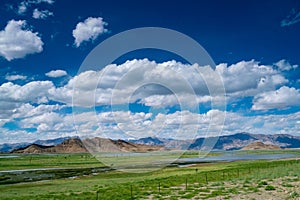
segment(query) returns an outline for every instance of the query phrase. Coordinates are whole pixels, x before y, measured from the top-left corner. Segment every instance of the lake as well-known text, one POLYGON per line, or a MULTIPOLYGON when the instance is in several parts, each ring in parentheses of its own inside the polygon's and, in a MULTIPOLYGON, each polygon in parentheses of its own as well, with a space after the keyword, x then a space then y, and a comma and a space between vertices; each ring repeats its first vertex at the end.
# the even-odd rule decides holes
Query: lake
POLYGON ((232 152, 230 153, 225 153, 221 155, 215 156, 211 156, 200 158, 202 157, 196 158, 180 158, 174 163, 189 163, 208 162, 212 162, 225 161, 229 162, 241 160, 270 160, 281 159, 299 157, 299 155, 295 154, 243 154, 232 152))

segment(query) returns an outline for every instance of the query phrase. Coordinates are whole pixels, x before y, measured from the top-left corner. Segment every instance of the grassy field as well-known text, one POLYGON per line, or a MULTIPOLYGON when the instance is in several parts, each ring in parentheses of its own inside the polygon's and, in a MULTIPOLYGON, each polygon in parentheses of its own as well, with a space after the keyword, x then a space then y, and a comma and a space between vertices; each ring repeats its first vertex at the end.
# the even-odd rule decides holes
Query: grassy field
POLYGON ((20 157, 10 158, 1 158, 0 161, 0 171, 5 170, 18 170, 23 169, 46 168, 58 168, 67 167, 71 168, 78 167, 93 167, 104 166, 99 161, 89 154, 62 154, 42 155, 44 154, 36 155, 15 155, 14 153, 14 156, 18 156, 20 157))
MULTIPOLYGON (((246 199, 250 199, 250 196, 245 196, 253 194, 252 199, 256 199, 254 194, 273 194, 279 196, 281 192, 286 194, 287 198, 294 199, 299 197, 300 190, 295 190, 298 186, 300 175, 300 160, 294 159, 287 160, 243 161, 230 162, 208 163, 194 165, 187 167, 168 167, 157 171, 146 173, 132 173, 116 171, 110 171, 66 178, 49 180, 36 182, 28 182, 16 184, 6 184, 0 185, 0 199, 102 199, 208 199, 217 197, 225 199, 240 199, 242 194, 246 199)), ((0 158, 0 170, 19 169, 48 168, 78 168, 101 167, 104 165, 88 154, 69 154, 67 155, 33 155, 23 156, 16 158, 0 158)), ((196 152, 187 152, 182 157, 189 157, 198 156, 196 152)))
MULTIPOLYGON (((103 160, 107 162, 107 163, 112 160, 115 162, 122 164, 137 162, 140 160, 141 163, 148 159, 149 160, 148 156, 134 157, 126 157, 123 162, 121 157, 117 157, 107 158, 103 157, 96 159, 97 155, 92 155, 88 153, 83 153, 81 154, 24 154, 20 155, 16 154, 13 154, 14 158, 4 158, 6 156, 11 156, 11 154, 0 154, 3 158, 0 158, 0 171, 7 170, 21 170, 25 169, 48 168, 86 168, 101 167, 105 166, 98 160, 103 160)), ((191 151, 187 152, 179 151, 175 151, 167 154, 158 155, 157 158, 163 158, 167 155, 167 159, 175 159, 179 157, 184 158, 191 158, 199 156, 215 156, 221 154, 217 152, 210 153, 206 155, 203 153, 199 154, 199 151, 191 151)), ((153 156, 152 155, 152 159, 156 158, 153 156)))

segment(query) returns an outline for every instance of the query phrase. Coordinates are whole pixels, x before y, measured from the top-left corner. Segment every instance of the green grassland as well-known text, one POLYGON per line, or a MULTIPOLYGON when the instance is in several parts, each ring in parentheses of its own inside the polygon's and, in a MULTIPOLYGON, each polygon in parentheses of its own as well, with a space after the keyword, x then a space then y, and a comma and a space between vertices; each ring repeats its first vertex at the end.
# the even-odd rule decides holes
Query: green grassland
MULTIPOLYGON (((101 158, 97 159, 97 155, 92 155, 88 153, 81 153, 77 154, 23 154, 19 155, 14 153, 13 156, 20 156, 13 158, 0 158, 0 171, 5 170, 20 170, 25 169, 48 168, 86 168, 101 167, 105 166, 98 160, 102 160, 109 159, 102 156, 101 158)), ((168 159, 175 159, 179 157, 186 158, 191 158, 199 156, 215 156, 221 154, 216 152, 214 153, 199 153, 199 151, 190 151, 186 152, 182 151, 173 151, 171 152, 163 154, 156 158, 164 158, 166 155, 168 159)), ((123 162, 121 157, 112 157, 113 161, 117 161, 124 164, 128 163, 132 164, 132 162, 136 162, 137 158, 139 158, 142 163, 150 157, 144 156, 140 157, 128 157, 123 162)), ((0 154, 0 155, 5 156, 6 154, 0 154)), ((12 154, 7 154, 9 156, 12 154)))
POLYGON ((51 155, 39 154, 32 155, 28 154, 29 155, 20 155, 20 157, 12 158, 1 158, 0 161, 0 171, 3 170, 18 170, 22 169, 45 168, 53 168, 70 167, 68 168, 77 167, 95 167, 100 165, 103 166, 99 161, 89 154, 55 154, 51 155))
MULTIPOLYGON (((205 199, 220 196, 230 199, 232 195, 243 193, 250 193, 260 191, 270 191, 278 189, 272 185, 272 180, 282 177, 286 177, 285 181, 286 187, 292 186, 293 182, 299 182, 300 174, 300 160, 294 159, 287 159, 285 160, 270 160, 205 163, 193 165, 189 167, 167 167, 163 169, 145 173, 132 173, 119 171, 115 170, 85 175, 34 182, 26 182, 15 184, 4 184, 0 185, 0 199, 100 199, 189 199, 205 199), (241 182, 240 187, 226 187, 229 182, 241 182)), ((104 167, 101 163, 92 156, 88 154, 61 154, 57 155, 28 155, 15 158, 0 158, 0 170, 6 170, 44 168, 83 168, 104 167)), ((199 156, 197 152, 187 152, 181 157, 195 157, 199 156)), ((280 151, 283 153, 300 153, 296 151, 280 151)), ((290 195, 297 197, 298 193, 296 192, 290 195)), ((212 153, 210 156, 218 155, 218 153, 212 153)))

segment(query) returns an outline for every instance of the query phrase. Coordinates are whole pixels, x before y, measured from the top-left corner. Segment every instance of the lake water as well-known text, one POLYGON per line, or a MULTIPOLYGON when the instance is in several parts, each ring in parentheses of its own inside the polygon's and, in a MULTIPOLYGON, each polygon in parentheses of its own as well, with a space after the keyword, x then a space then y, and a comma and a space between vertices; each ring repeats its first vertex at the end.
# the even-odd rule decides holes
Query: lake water
POLYGON ((247 160, 270 160, 283 159, 288 158, 299 157, 300 155, 294 154, 247 154, 241 155, 233 153, 224 153, 224 154, 217 156, 211 156, 200 158, 181 158, 176 161, 176 163, 184 163, 203 162, 212 162, 223 161, 227 161, 232 162, 230 161, 247 160))
MULTIPOLYGON (((142 167, 133 161, 137 160, 142 155, 143 155, 148 159, 142 159, 140 164, 144 164, 144 167, 149 168, 153 165, 157 169, 163 165, 160 164, 169 164, 173 162, 172 166, 184 167, 188 167, 194 164, 204 162, 228 162, 240 160, 272 160, 290 158, 300 158, 300 154, 294 154, 290 153, 284 154, 277 153, 253 154, 245 154, 238 152, 221 152, 221 154, 216 156, 201 157, 195 158, 189 158, 171 159, 170 155, 165 158, 167 159, 160 160, 164 157, 160 156, 156 157, 158 160, 155 165, 150 158, 150 162, 147 162, 150 155, 146 154, 118 154, 116 160, 120 160, 121 163, 125 162, 124 170, 127 167, 130 167, 127 169, 133 169, 137 166, 142 167), (129 159, 129 163, 125 163, 127 159, 129 159), (125 160, 121 160, 124 156, 125 160), (130 155, 134 155, 133 157, 130 155)), ((36 181, 40 181, 54 179, 75 177, 85 175, 96 174, 107 171, 112 170, 108 167, 101 167, 97 168, 52 168, 30 169, 16 170, 0 171, 0 175, 5 176, 10 178, 0 181, 0 184, 7 184, 27 182, 36 181)), ((2 155, 0 158, 15 158, 19 156, 13 155, 2 155)), ((110 159, 112 157, 107 157, 110 159)), ((177 154, 173 154, 177 156, 177 154)))
POLYGON ((8 155, 3 155, 5 156, 0 156, 0 158, 18 158, 20 156, 8 155))

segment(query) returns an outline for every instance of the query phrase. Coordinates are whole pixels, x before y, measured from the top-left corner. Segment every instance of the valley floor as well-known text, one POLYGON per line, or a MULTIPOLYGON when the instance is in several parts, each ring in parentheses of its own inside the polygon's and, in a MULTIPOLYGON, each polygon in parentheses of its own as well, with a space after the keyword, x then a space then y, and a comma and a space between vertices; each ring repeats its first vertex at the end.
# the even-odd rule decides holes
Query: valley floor
MULTIPOLYGON (((108 200, 117 199, 190 199, 300 199, 300 155, 298 157, 280 160, 254 160, 227 162, 199 163, 190 165, 167 167, 158 171, 138 173, 132 173, 113 170, 114 171, 96 172, 69 177, 65 178, 66 171, 59 171, 60 174, 48 180, 8 184, 4 183, 7 175, 0 175, 0 194, 0 199, 89 199, 108 200)), ((8 158, 0 160, 0 169, 28 169, 48 167, 55 168, 60 167, 72 169, 85 169, 91 167, 104 167, 87 154, 75 154, 65 155, 35 155, 27 156, 11 159, 8 158)), ((196 156, 192 151, 182 156, 190 158, 196 156)), ((280 153, 292 153, 287 150, 280 153)), ((44 176, 43 172, 39 172, 39 176, 44 176)), ((293 150, 293 153, 298 155, 300 153, 293 150)), ((78 171, 70 170, 74 173, 78 171)), ((219 154, 209 155, 216 156, 219 154)))

